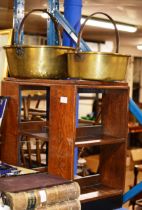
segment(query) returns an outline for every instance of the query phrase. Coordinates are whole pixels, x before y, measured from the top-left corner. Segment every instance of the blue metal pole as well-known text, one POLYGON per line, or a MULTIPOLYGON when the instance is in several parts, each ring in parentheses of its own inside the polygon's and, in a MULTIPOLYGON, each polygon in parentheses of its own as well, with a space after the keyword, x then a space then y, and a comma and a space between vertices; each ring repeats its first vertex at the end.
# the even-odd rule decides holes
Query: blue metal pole
MULTIPOLYGON (((18 44, 18 32, 19 26, 24 16, 25 2, 25 0, 14 0, 13 11, 14 11, 13 14, 13 20, 14 36, 14 44, 18 44)), ((23 42, 23 31, 21 37, 21 42, 23 42)))
POLYGON ((129 108, 130 112, 134 115, 140 124, 142 124, 142 111, 132 99, 130 97, 129 102, 129 108))
POLYGON ((123 195, 123 203, 125 203, 136 196, 137 195, 142 192, 142 182, 140 182, 140 183, 136 185, 126 193, 123 195))
MULTIPOLYGON (((75 30, 78 34, 78 32, 80 28, 80 23, 82 8, 82 0, 64 0, 64 16, 70 24, 75 30)), ((64 31, 63 38, 63 45, 68 46, 73 46, 74 44, 74 43, 67 33, 65 32, 64 31)))
MULTIPOLYGON (((48 24, 47 29, 47 41, 48 45, 57 45, 59 44, 57 34, 55 30, 54 24, 52 20, 51 19, 47 21, 47 26, 48 24)), ((48 0, 49 9, 49 13, 50 11, 51 13, 55 10, 59 10, 59 0, 48 0)))

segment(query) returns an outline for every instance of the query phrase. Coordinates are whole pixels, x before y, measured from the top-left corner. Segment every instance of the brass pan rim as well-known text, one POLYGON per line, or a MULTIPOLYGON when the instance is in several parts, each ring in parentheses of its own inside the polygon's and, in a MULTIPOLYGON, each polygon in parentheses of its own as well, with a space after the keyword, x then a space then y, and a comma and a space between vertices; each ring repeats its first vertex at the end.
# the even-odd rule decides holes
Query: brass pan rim
POLYGON ((77 55, 81 55, 85 54, 90 55, 88 54, 93 55, 93 54, 96 55, 107 55, 116 56, 120 57, 118 56, 125 57, 131 57, 131 55, 127 55, 118 53, 114 53, 104 52, 99 52, 87 51, 89 52, 84 51, 86 52, 78 52, 74 53, 72 52, 68 52, 68 54, 77 55))
POLYGON ((7 45, 9 46, 4 46, 5 49, 12 48, 44 48, 59 49, 66 49, 75 50, 75 48, 66 46, 56 46, 42 45, 7 45))

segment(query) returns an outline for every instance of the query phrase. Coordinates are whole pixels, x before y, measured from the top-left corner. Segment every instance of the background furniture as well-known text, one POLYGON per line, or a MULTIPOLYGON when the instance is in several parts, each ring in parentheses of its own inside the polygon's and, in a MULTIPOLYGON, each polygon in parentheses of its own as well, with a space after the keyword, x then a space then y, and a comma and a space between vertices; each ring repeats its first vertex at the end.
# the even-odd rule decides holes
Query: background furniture
MULTIPOLYGON (((136 149, 133 149, 129 152, 131 152, 131 157, 133 162, 133 166, 134 178, 133 186, 130 186, 130 188, 131 188, 140 182, 138 180, 138 175, 141 170, 142 172, 142 148, 137 149, 139 148, 136 149)), ((132 205, 132 209, 134 210, 135 209, 135 205, 142 206, 142 193, 139 194, 132 199, 130 201, 130 205, 132 205)))
POLYGON ((140 125, 140 124, 136 122, 132 122, 130 121, 128 125, 129 129, 129 134, 128 143, 128 147, 129 149, 133 149, 137 147, 138 149, 138 147, 142 147, 141 137, 142 135, 142 125, 140 125))

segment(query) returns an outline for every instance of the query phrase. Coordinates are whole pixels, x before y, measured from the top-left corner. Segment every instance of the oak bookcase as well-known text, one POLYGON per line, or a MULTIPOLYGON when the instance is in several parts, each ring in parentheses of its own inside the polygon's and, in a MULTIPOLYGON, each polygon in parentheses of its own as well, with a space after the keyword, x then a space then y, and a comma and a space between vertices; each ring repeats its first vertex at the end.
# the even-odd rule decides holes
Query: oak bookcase
POLYGON ((39 79, 25 80, 15 79, 9 78, 2 82, 2 95, 6 96, 10 96, 7 112, 4 122, 4 127, 2 130, 1 160, 11 164, 18 165, 19 163, 19 141, 18 143, 20 126, 19 118, 20 108, 20 90, 37 88, 48 89, 49 93, 49 138, 48 161, 48 172, 51 174, 58 175, 65 178, 73 180, 74 178, 74 152, 75 147, 90 146, 100 146, 100 159, 99 172, 92 176, 74 179, 81 185, 81 195, 82 209, 88 209, 111 210, 120 207, 122 204, 122 197, 125 181, 126 157, 126 149, 128 129, 128 92, 129 90, 127 84, 122 82, 105 82, 93 81, 71 80, 43 80, 39 79), (101 126, 79 126, 78 121, 78 93, 102 93, 101 122, 101 126))

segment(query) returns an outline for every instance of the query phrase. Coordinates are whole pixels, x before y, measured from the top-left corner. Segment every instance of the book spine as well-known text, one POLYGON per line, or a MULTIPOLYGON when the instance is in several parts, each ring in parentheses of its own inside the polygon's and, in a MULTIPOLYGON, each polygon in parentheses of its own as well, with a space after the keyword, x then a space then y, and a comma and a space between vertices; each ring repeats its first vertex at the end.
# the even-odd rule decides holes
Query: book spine
POLYGON ((12 210, 21 210, 33 209, 38 207, 42 205, 43 206, 49 205, 65 201, 74 200, 78 198, 80 194, 80 188, 78 183, 74 182, 73 183, 67 184, 59 185, 52 187, 49 188, 36 190, 23 192, 15 193, 10 193, 8 192, 3 194, 2 197, 5 204, 10 206, 12 210))

